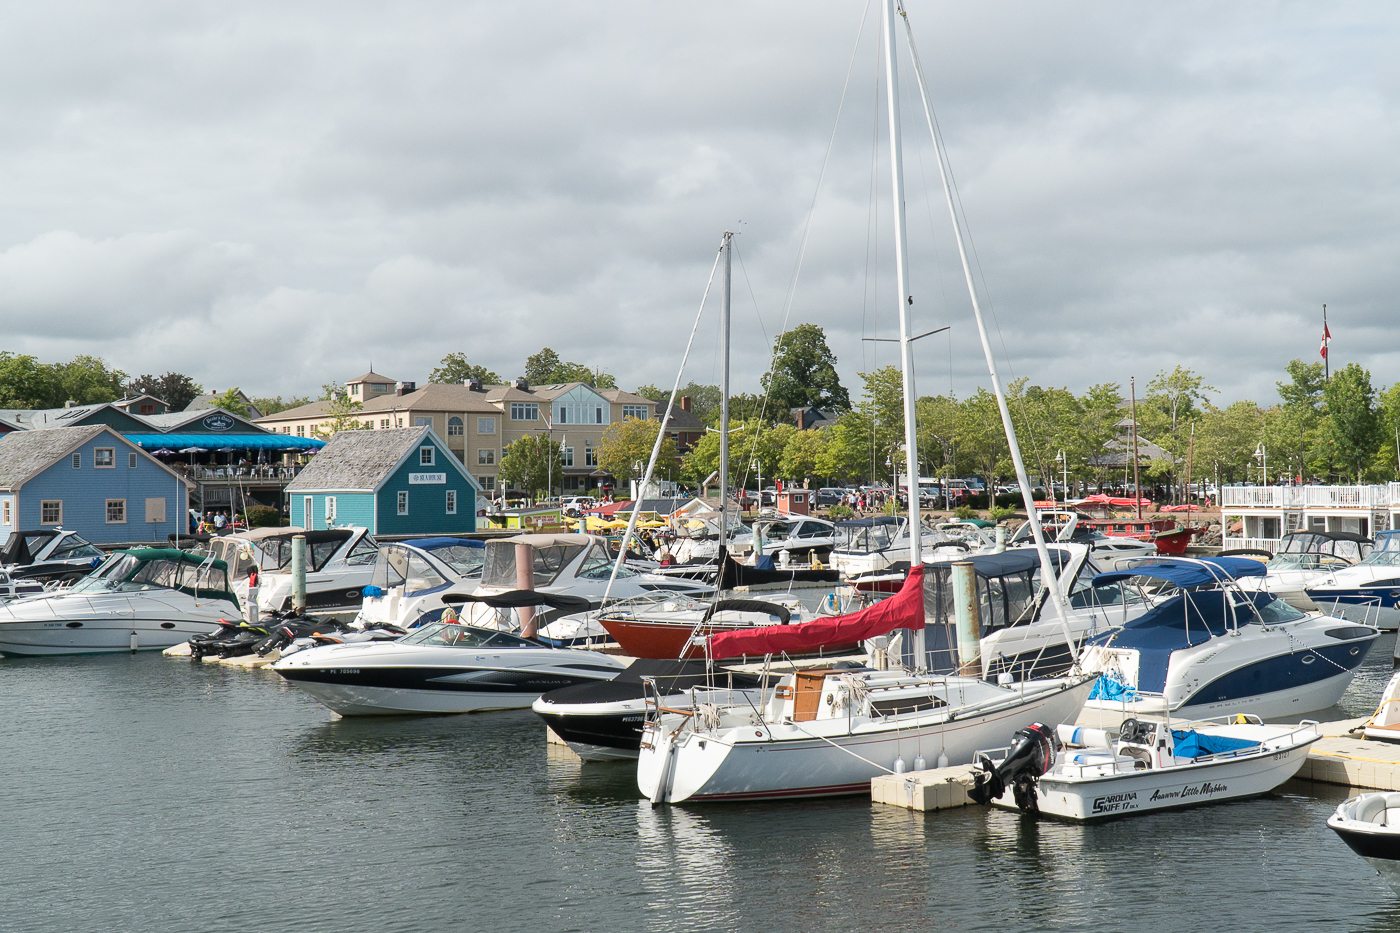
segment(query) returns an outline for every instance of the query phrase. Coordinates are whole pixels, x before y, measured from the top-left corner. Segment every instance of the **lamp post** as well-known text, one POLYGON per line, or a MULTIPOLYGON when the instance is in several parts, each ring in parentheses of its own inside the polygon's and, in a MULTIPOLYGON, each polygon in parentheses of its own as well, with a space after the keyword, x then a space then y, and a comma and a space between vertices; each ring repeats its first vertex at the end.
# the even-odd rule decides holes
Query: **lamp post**
POLYGON ((762 498, 763 487, 762 483, 761 460, 755 459, 751 461, 750 467, 757 475, 758 501, 758 507, 761 511, 763 505, 762 498))
MULTIPOLYGON (((1059 449, 1056 459, 1061 465, 1063 480, 1063 487, 1066 494, 1066 502, 1068 499, 1067 467, 1067 461, 1063 449, 1059 449)), ((1052 502, 1056 499, 1052 493, 1052 502)))
POLYGON ((1254 453, 1254 457, 1260 461, 1261 465, 1262 481, 1262 485, 1267 488, 1268 484, 1267 469, 1267 449, 1261 440, 1258 444, 1254 453))

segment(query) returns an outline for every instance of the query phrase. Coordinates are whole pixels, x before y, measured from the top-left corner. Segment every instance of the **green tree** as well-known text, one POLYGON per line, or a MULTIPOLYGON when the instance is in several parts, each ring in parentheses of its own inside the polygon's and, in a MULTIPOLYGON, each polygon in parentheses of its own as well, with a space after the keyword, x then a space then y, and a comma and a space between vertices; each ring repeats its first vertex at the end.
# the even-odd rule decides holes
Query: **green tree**
POLYGON ((779 462, 777 475, 797 483, 801 483, 815 476, 824 475, 818 467, 822 464, 827 445, 829 429, 811 430, 796 430, 794 425, 794 430, 783 446, 779 462))
POLYGON ((315 436, 324 439, 342 431, 361 430, 370 428, 370 423, 362 420, 359 413, 363 411, 363 406, 360 402, 350 399, 345 395, 336 395, 327 410, 328 420, 311 431, 315 436))
POLYGON ((1078 426, 1079 441, 1077 445, 1085 467, 1091 472, 1100 489, 1117 467, 1111 465, 1111 445, 1119 436, 1119 424, 1125 414, 1121 406, 1123 400, 1120 384, 1103 383, 1092 386, 1080 399, 1081 416, 1078 426))
POLYGON ((506 448, 500 463, 499 474, 503 481, 534 496, 547 489, 551 479, 551 472, 556 480, 562 476, 562 446, 544 434, 521 437, 506 448))
MULTIPOLYGON (((717 423, 718 412, 721 400, 721 393, 718 386, 697 383, 693 381, 679 389, 678 398, 689 397, 691 401, 691 412, 703 423, 713 426, 717 423)), ((665 404, 670 400, 671 391, 652 385, 641 385, 635 391, 636 395, 665 404)))
POLYGON ((1011 473, 1012 467, 999 408, 995 395, 980 387, 975 394, 962 402, 959 408, 957 451, 960 463, 965 464, 968 469, 959 468, 959 472, 969 472, 982 476, 989 488, 994 488, 1001 477, 1011 473))
POLYGON ((243 400, 240 387, 232 387, 217 395, 213 401, 214 406, 245 418, 249 417, 249 410, 247 405, 243 400))
POLYGON ((1325 457, 1328 445, 1322 443, 1320 436, 1323 418, 1324 389, 1326 384, 1323 362, 1307 363, 1295 358, 1286 365, 1289 381, 1276 383, 1282 403, 1277 415, 1271 417, 1265 441, 1280 463, 1290 464, 1288 471, 1304 477, 1317 468, 1326 469, 1325 457))
MULTIPOLYGON (((1240 400, 1222 410, 1208 405, 1203 412, 1197 427, 1194 472, 1197 477, 1213 476, 1217 469, 1222 482, 1244 481, 1262 465, 1253 458, 1256 447, 1264 436, 1266 415, 1254 401, 1240 400)), ((1276 469, 1270 464, 1271 474, 1276 469)))
POLYGON ((1400 481, 1400 439, 1400 382, 1392 385, 1381 394, 1379 399, 1378 414, 1380 422, 1380 442, 1376 460, 1376 471, 1378 475, 1388 476, 1393 475, 1400 481))
POLYGON ((0 405, 10 408, 23 409, 54 407, 52 400, 59 392, 53 368, 40 363, 36 357, 29 355, 19 355, 6 351, 0 351, 0 405))
MULTIPOLYGON (((645 474, 635 469, 640 462, 643 472, 650 459, 660 426, 659 422, 634 418, 627 418, 608 427, 596 449, 599 468, 611 474, 622 484, 645 474)), ((656 476, 661 477, 669 476, 679 454, 674 439, 668 435, 664 439, 658 456, 656 476)))
MULTIPOLYGON (((203 387, 185 374, 174 372, 168 372, 158 377, 151 374, 142 375, 130 381, 125 388, 126 393, 133 395, 147 394, 160 399, 167 403, 171 411, 184 411, 196 397, 204 393, 203 387)), ((270 413, 260 407, 266 413, 270 413)))
POLYGON ((494 385, 502 382, 499 375, 483 366, 469 363, 462 352, 453 352, 446 355, 440 362, 439 366, 433 369, 429 377, 430 382, 437 383, 461 384, 472 378, 478 379, 485 385, 494 385))
POLYGON ((59 407, 70 399, 84 405, 113 401, 122 396, 127 374, 107 365, 101 358, 88 355, 79 355, 67 363, 53 364, 60 395, 52 400, 54 407, 59 407))
POLYGON ((1197 404, 1208 400, 1205 393, 1217 391, 1214 387, 1204 384, 1203 379, 1192 371, 1177 365, 1170 374, 1163 370, 1148 383, 1146 401, 1150 406, 1153 402, 1170 418, 1170 432, 1175 433, 1181 420, 1190 418, 1198 413, 1197 404))
POLYGON ((333 401, 337 398, 346 395, 346 387, 340 383, 333 381, 322 385, 319 400, 326 401, 333 401))
POLYGON ((275 397, 262 397, 253 399, 253 403, 264 415, 268 415, 292 409, 308 404, 312 401, 309 397, 292 397, 285 400, 280 396, 275 397))
POLYGON ((919 456, 921 461, 920 475, 949 477, 953 475, 955 467, 958 404, 955 399, 942 396, 930 397, 926 396, 916 400, 916 419, 918 427, 919 456))
POLYGON ((1332 376, 1324 391, 1324 398, 1327 410, 1327 431, 1328 439, 1337 459, 1360 484, 1380 441, 1381 421, 1375 408, 1375 393, 1372 387, 1369 372, 1356 363, 1351 363, 1332 376))
POLYGON ((565 361, 551 348, 546 347, 537 353, 527 358, 524 375, 531 385, 558 384, 573 382, 581 382, 597 388, 610 389, 617 387, 615 378, 601 369, 595 371, 583 364, 565 361))
POLYGON ((761 384, 768 393, 771 404, 777 405, 784 413, 793 408, 809 406, 841 412, 851 408, 847 391, 841 384, 835 368, 836 358, 829 348, 822 328, 806 322, 781 335, 776 340, 772 368, 762 377, 761 384))

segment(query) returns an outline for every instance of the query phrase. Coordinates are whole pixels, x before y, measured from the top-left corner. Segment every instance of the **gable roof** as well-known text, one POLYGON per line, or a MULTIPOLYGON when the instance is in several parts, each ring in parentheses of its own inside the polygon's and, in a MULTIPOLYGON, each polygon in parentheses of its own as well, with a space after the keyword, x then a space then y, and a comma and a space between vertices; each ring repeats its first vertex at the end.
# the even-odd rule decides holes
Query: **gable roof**
POLYGON ((261 424, 326 417, 331 404, 330 400, 319 400, 281 411, 255 419, 256 423, 261 424))
MULTIPOLYGON (((216 413, 222 413, 255 433, 264 433, 268 430, 255 424, 251 420, 220 408, 210 408, 200 409, 188 408, 184 411, 141 416, 137 416, 161 432, 168 432, 183 428, 193 422, 200 421, 216 413)), ((217 434, 227 432, 212 432, 217 434)))
POLYGON ((413 428, 343 431, 334 435, 309 464, 285 489, 289 493, 325 491, 376 492, 400 468, 422 443, 430 441, 436 444, 440 453, 434 469, 453 468, 477 490, 481 489, 480 485, 429 426, 413 428))
POLYGON ((374 397, 364 402, 364 411, 414 410, 419 411, 474 412, 499 413, 499 409, 488 400, 484 392, 471 389, 464 385, 447 383, 430 383, 401 396, 395 395, 374 397))
POLYGON ((164 400, 158 397, 148 394, 143 393, 135 396, 122 398, 112 403, 114 407, 117 407, 129 412, 131 407, 145 400, 149 400, 160 404, 169 408, 168 403, 164 400))
POLYGON ((644 404, 659 407, 657 402, 639 395, 618 389, 601 389, 596 391, 612 403, 635 404, 644 404))
POLYGON ((377 374, 372 370, 354 379, 347 381, 345 385, 366 383, 375 384, 384 384, 393 385, 397 384, 397 380, 377 374))
POLYGON ((0 410, 0 418, 24 430, 52 429, 81 425, 104 413, 121 423, 123 429, 141 430, 146 426, 148 417, 130 413, 111 403, 104 402, 92 404, 50 409, 14 409, 0 410))
MULTIPOLYGON (((206 393, 198 396, 189 403, 184 410, 188 412, 219 408, 218 401, 224 393, 206 393)), ((249 417, 253 419, 262 417, 262 412, 240 388, 237 396, 249 409, 249 417)))
MULTIPOLYGON (((704 430, 705 425, 692 410, 682 408, 678 404, 670 407, 670 415, 667 425, 668 431, 700 432, 704 430)), ((653 420, 660 422, 664 416, 667 406, 663 403, 656 403, 656 408, 653 420)))
POLYGON ((35 431, 15 431, 0 438, 0 488, 14 490, 30 479, 62 460, 80 447, 104 434, 110 437, 115 446, 121 444, 142 456, 185 484, 187 488, 193 485, 106 425, 95 424, 72 427, 64 427, 35 431))

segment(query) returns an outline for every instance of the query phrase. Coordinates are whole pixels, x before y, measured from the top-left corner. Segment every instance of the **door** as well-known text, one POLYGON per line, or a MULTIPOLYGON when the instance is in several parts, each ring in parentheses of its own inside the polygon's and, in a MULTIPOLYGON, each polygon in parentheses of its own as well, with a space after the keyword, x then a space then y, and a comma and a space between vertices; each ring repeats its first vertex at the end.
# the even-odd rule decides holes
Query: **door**
POLYGON ((314 496, 304 496, 303 501, 303 527, 307 530, 314 530, 314 496))

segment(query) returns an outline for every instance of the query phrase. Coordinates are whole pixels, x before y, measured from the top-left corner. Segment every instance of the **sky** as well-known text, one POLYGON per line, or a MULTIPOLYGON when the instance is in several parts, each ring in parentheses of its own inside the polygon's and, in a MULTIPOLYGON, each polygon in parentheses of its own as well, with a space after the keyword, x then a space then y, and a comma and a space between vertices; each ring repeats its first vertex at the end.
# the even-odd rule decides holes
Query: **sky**
MULTIPOLYGON (((375 371, 421 384, 444 354, 457 351, 510 379, 541 346, 615 375, 621 386, 672 385, 724 230, 735 230, 733 389, 755 391, 782 321, 823 326, 846 386, 896 353, 862 337, 897 335, 889 165, 877 50, 879 0, 672 3, 250 2, 56 2, 15 6, 0 24, 0 348, 52 361, 90 352, 131 374, 183 371, 213 390, 239 384, 250 396, 318 395, 321 384, 375 371)), ((1245 398, 1269 404, 1289 359, 1316 360, 1326 302, 1335 364, 1362 363, 1378 387, 1400 380, 1399 267, 1400 7, 1390 3, 908 2, 907 8, 969 227, 1002 375, 1077 391, 1185 365, 1205 378, 1218 405, 1245 398)), ((899 50, 913 333, 951 326, 915 345, 918 393, 969 393, 989 383, 908 56, 899 50)), ((718 288, 712 291, 684 379, 718 382, 718 288)))

